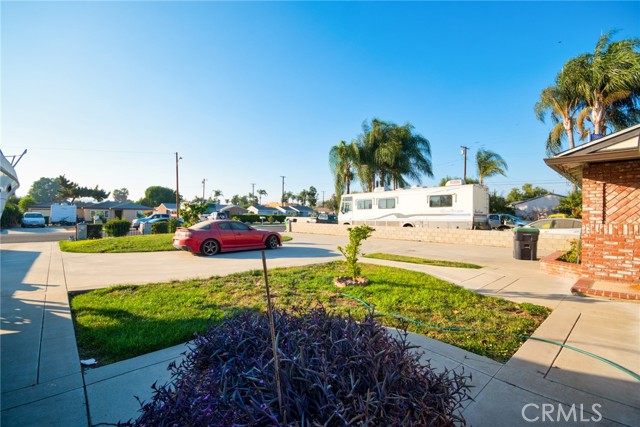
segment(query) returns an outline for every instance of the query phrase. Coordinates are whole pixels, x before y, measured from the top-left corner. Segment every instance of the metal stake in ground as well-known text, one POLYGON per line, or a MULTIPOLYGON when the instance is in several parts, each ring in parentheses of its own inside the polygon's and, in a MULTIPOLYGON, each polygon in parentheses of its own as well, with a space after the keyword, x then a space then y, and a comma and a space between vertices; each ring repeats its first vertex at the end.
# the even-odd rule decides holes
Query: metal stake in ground
POLYGON ((279 372, 279 359, 278 354, 274 320, 269 286, 265 250, 261 251, 267 298, 267 309, 272 342, 272 347, 274 362, 274 368, 280 414, 285 425, 287 424, 286 410, 284 410, 282 398, 281 384, 279 372))

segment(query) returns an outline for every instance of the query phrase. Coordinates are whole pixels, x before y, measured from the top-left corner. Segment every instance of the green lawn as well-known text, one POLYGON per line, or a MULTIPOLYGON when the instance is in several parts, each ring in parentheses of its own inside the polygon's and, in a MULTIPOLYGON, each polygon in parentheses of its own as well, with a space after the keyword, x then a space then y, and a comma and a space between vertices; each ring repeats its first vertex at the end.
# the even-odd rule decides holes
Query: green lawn
MULTIPOLYGON (((59 245, 62 251, 68 252, 85 253, 112 253, 145 252, 170 251, 176 250, 172 245, 173 234, 154 234, 150 235, 128 236, 123 237, 98 239, 77 241, 60 241, 59 245)), ((282 236, 282 242, 290 241, 292 237, 286 236, 282 236)))
POLYGON ((468 263, 439 260, 435 260, 415 257, 381 253, 364 254, 363 256, 367 258, 381 259, 386 260, 403 262, 427 265, 448 267, 452 267, 476 269, 482 268, 482 266, 468 263))
MULTIPOLYGON (((371 280, 370 286, 338 289, 332 283, 334 277, 345 274, 343 261, 302 267, 274 269, 268 273, 276 306, 283 308, 296 306, 308 307, 321 302, 331 312, 346 314, 350 312, 360 319, 367 311, 361 303, 340 294, 344 292, 369 303, 381 312, 399 314, 429 325, 424 327, 409 322, 409 329, 499 361, 505 361, 514 354, 524 340, 519 334, 531 334, 549 314, 548 309, 530 304, 517 304, 501 299, 484 296, 424 274, 400 269, 366 264, 362 265, 362 274, 371 280), (435 328, 452 328, 457 330, 441 330, 435 328), (459 331, 464 328, 474 331, 459 331)), ((204 280, 152 284, 141 286, 121 286, 72 295, 71 303, 80 353, 83 358, 94 357, 101 363, 110 363, 174 345, 192 339, 194 332, 206 331, 207 327, 240 310, 266 310, 262 271, 253 271, 222 277, 214 277, 204 280)), ((407 323, 388 316, 379 318, 385 325, 400 327, 407 323)))

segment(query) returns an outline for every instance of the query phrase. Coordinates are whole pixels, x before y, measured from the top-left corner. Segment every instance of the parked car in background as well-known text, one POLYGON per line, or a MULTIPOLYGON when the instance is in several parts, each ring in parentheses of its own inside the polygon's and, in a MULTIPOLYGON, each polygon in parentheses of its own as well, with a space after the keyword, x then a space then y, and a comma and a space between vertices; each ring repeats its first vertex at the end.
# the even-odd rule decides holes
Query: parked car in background
POLYGON ((27 212, 22 216, 21 223, 21 227, 25 228, 26 227, 45 227, 45 219, 42 213, 34 212, 27 212))
POLYGON ((316 223, 337 224, 338 224, 338 219, 337 215, 331 214, 322 213, 317 216, 317 217, 315 221, 316 223))
MULTIPOLYGON (((152 224, 162 222, 168 222, 171 218, 172 217, 166 218, 167 217, 163 217, 159 218, 155 218, 148 221, 146 221, 150 224, 152 224)), ((182 218, 178 218, 178 222, 181 224, 184 223, 184 219, 182 218)))
POLYGON ((581 233, 582 225, 582 220, 573 218, 548 218, 536 221, 535 221, 526 225, 528 227, 539 229, 541 234, 547 233, 558 234, 574 234, 578 235, 581 233))
POLYGON ((171 218, 171 214, 165 214, 157 213, 141 218, 137 218, 132 221, 132 225, 133 227, 137 227, 141 224, 156 219, 165 219, 167 220, 171 218))
POLYGON ((488 224, 491 229, 503 230, 512 229, 510 228, 525 226, 527 222, 515 216, 508 214, 488 214, 488 224))
POLYGON ((187 228, 177 228, 173 238, 173 246, 178 249, 209 256, 222 252, 250 249, 260 249, 264 248, 275 249, 283 244, 280 234, 274 231, 258 230, 239 221, 227 220, 209 220, 197 223, 187 228))

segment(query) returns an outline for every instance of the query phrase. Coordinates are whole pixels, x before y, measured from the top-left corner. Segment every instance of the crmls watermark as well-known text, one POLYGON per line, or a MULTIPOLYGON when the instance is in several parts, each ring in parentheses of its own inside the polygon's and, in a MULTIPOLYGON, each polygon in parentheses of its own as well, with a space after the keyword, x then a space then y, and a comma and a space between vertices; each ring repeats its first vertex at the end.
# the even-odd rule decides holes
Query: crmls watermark
POLYGON ((521 415, 524 420, 531 423, 538 422, 591 422, 596 423, 602 420, 602 415, 599 409, 603 406, 597 403, 593 404, 588 408, 583 404, 572 404, 571 406, 563 405, 560 403, 555 404, 547 403, 540 404, 532 403, 528 403, 522 407, 521 415))

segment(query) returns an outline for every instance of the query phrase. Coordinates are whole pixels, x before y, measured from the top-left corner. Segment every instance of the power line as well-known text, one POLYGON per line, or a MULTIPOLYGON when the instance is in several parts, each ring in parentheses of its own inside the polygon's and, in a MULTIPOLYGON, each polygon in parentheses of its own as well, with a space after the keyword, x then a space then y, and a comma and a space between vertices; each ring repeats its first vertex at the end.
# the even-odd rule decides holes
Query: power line
POLYGON ((31 146, 27 148, 30 150, 57 151, 61 151, 94 152, 115 153, 138 154, 151 154, 174 155, 176 152, 166 152, 144 151, 115 150, 96 149, 78 148, 63 148, 55 147, 57 148, 43 147, 31 147, 31 146))

